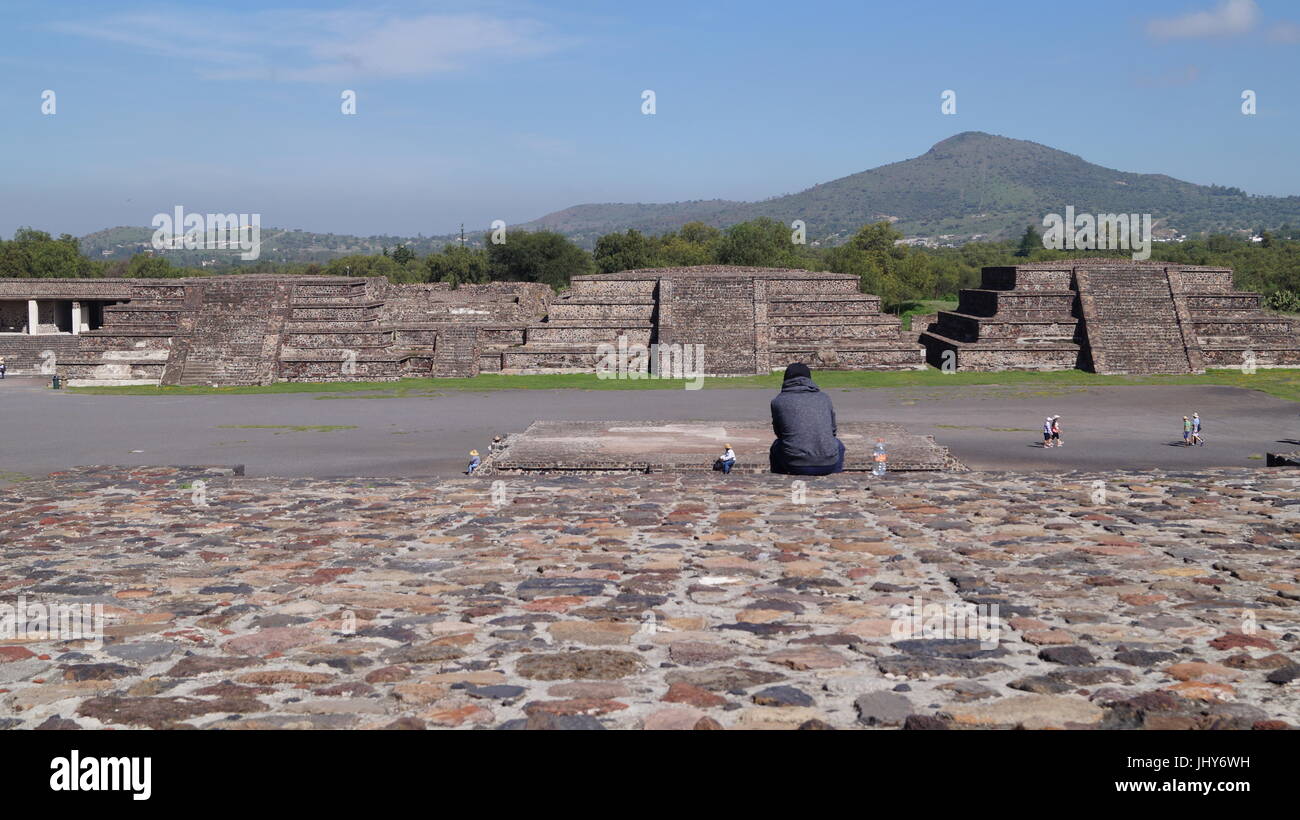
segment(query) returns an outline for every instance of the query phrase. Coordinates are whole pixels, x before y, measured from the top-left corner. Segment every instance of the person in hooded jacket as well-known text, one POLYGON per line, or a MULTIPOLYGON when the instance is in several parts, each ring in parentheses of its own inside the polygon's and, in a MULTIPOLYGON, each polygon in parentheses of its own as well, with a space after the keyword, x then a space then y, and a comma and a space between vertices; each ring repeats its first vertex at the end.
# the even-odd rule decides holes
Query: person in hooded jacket
POLYGON ((837 438, 836 418, 830 398, 813 382, 809 368, 800 362, 787 366, 781 391, 771 402, 772 423, 776 439, 770 447, 770 464, 772 473, 819 476, 843 471, 845 447, 837 438))

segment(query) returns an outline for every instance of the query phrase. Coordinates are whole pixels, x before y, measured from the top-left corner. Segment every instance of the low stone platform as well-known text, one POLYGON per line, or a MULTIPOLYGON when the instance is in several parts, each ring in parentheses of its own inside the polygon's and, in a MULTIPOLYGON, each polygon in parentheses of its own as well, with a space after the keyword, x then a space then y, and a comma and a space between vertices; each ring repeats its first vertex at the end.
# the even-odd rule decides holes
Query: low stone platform
MULTIPOLYGON (((768 452, 774 437, 769 423, 749 421, 564 421, 536 421, 523 433, 509 436, 505 450, 485 464, 484 475, 519 473, 708 472, 729 442, 738 455, 733 472, 769 472, 768 452)), ((899 424, 881 422, 840 422, 838 434, 846 449, 845 472, 859 473, 873 469, 872 452, 878 438, 885 439, 890 470, 909 472, 962 469, 960 463, 931 437, 911 434, 899 424)))
POLYGON ((1269 469, 1034 476, 1003 473, 895 473, 869 484, 852 475, 809 480, 802 496, 784 476, 690 475, 512 478, 493 485, 473 480, 259 479, 202 469, 102 467, 76 470, 0 490, 0 602, 100 604, 107 619, 104 643, 0 640, 0 728, 568 728, 582 729, 951 728, 1293 728, 1300 713, 1300 472, 1269 469), (998 605, 1002 629, 993 644, 912 633, 897 609, 922 605, 998 605))

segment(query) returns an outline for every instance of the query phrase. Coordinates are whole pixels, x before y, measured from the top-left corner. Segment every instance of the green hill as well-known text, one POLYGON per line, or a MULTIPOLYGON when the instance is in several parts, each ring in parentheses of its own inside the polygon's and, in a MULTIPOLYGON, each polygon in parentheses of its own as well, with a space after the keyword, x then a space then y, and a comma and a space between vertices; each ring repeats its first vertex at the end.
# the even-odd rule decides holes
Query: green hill
POLYGON ((980 234, 992 239, 1016 237, 1028 224, 1040 224, 1045 213, 1061 213, 1070 204, 1080 213, 1151 213, 1158 232, 1192 234, 1253 229, 1257 226, 1300 225, 1300 197, 1249 196, 1238 189, 1190 184, 1165 175, 1127 173, 1092 164, 1080 157, 1036 143, 977 132, 962 132, 937 144, 921 156, 833 180, 798 193, 751 203, 716 201, 657 204, 594 204, 577 206, 542 217, 521 227, 559 230, 586 244, 605 233, 630 228, 655 233, 696 219, 719 227, 764 216, 787 223, 800 218, 807 224, 809 240, 842 241, 863 224, 888 219, 908 237, 949 235, 959 242, 980 234))

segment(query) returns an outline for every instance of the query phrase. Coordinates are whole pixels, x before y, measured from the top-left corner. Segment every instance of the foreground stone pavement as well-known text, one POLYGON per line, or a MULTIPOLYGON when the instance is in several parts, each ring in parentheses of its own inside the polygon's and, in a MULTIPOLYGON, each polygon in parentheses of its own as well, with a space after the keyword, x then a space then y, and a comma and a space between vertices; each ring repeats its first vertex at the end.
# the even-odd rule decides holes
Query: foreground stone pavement
POLYGON ((7 728, 483 728, 734 729, 761 728, 1292 728, 1300 721, 1300 473, 1278 469, 1046 476, 999 473, 924 474, 808 479, 801 502, 789 479, 775 476, 655 475, 517 479, 489 480, 253 479, 213 468, 85 468, 0 490, 0 602, 102 603, 108 621, 104 645, 0 640, 0 726, 7 728), (915 597, 925 604, 998 604, 1003 629, 995 645, 954 637, 899 637, 890 609, 915 597))

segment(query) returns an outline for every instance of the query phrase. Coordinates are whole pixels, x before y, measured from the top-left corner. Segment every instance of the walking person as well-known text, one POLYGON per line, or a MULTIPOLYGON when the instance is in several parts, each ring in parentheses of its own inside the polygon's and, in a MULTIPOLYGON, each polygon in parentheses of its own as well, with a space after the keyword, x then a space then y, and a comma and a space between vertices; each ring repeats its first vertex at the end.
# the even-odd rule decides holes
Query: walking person
POLYGON ((771 446, 769 454, 771 472, 780 474, 820 476, 843 471, 845 447, 837 438, 837 424, 831 400, 812 380, 809 368, 804 363, 792 363, 786 368, 781 391, 770 404, 775 440, 771 446))
POLYGON ((1201 435, 1202 423, 1198 413, 1194 412, 1192 418, 1192 428, 1191 443, 1195 446, 1204 446, 1204 441, 1201 435))
POLYGON ((1060 436, 1060 415, 1052 416, 1051 434, 1051 438, 1053 446, 1058 447, 1064 446, 1060 436))
POLYGON ((721 470, 723 474, 729 474, 731 471, 736 461, 736 455, 730 444, 725 444, 723 453, 720 460, 721 464, 721 470))
POLYGON ((0 380, 4 380, 6 372, 7 369, 5 361, 3 357, 0 357, 0 380))
POLYGON ((1043 446, 1045 449, 1053 446, 1052 439, 1052 424, 1053 420, 1050 416, 1045 418, 1043 426, 1043 446))
POLYGON ((1183 442, 1184 446, 1191 446, 1192 423, 1188 416, 1183 416, 1183 442))

